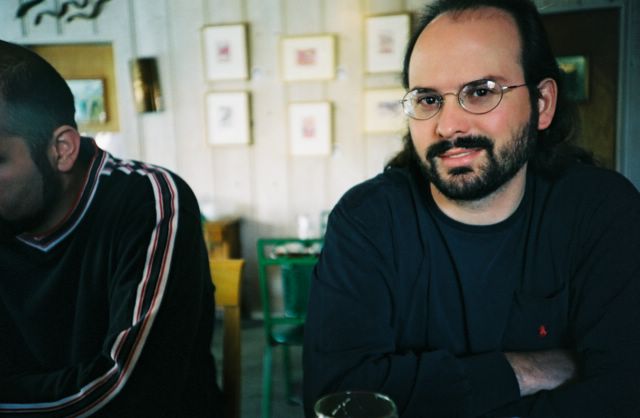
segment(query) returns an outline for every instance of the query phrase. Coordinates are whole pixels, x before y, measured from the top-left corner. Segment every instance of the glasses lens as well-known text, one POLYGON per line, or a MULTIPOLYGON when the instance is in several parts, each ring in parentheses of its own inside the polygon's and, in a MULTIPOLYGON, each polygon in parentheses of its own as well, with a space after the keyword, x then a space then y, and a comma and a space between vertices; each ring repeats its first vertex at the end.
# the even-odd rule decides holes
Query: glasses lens
POLYGON ((416 90, 412 90, 405 96, 405 100, 403 102, 403 107, 406 114, 415 119, 420 119, 422 120, 431 118, 437 113, 441 105, 442 100, 441 96, 434 92, 416 90))
POLYGON ((494 109, 500 102, 502 95, 502 88, 498 83, 491 80, 480 80, 469 83, 462 88, 459 94, 459 100, 461 105, 468 111, 472 113, 479 114, 486 113, 494 109))

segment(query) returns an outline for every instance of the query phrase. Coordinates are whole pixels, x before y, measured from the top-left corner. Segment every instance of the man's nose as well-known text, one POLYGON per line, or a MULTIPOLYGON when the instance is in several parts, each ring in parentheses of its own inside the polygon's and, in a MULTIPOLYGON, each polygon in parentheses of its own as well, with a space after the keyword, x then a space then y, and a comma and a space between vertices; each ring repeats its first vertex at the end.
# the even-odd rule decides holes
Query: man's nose
POLYGON ((447 93, 442 95, 443 99, 440 110, 436 116, 435 114, 436 122, 436 134, 442 138, 452 138, 468 132, 470 126, 469 122, 470 118, 470 114, 462 108, 455 93, 447 93))

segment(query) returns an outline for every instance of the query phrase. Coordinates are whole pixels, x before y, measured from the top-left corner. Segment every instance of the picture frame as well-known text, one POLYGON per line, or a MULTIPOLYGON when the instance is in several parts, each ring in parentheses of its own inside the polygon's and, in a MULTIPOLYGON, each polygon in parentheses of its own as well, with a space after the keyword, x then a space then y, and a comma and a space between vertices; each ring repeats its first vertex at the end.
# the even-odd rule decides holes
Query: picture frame
POLYGON ((390 88, 366 90, 364 94, 365 124, 365 133, 401 133, 406 127, 406 119, 403 112, 401 100, 405 93, 404 88, 390 88))
POLYGON ((332 146, 332 114, 331 103, 324 101, 319 102, 308 102, 290 103, 288 111, 289 124, 288 125, 290 144, 290 154, 296 156, 326 156, 330 155, 332 146))
POLYGON ((589 81, 588 60, 586 56, 559 56, 556 59, 560 68, 563 85, 566 90, 569 100, 579 102, 588 100, 589 94, 589 81))
POLYGON ((310 35, 306 36, 289 36, 281 38, 281 55, 283 80, 288 81, 321 80, 327 80, 335 78, 335 67, 336 63, 335 54, 335 39, 333 35, 310 35))
POLYGON ((206 113, 206 121, 207 143, 214 146, 221 145, 245 145, 250 143, 250 101, 248 92, 211 92, 206 94, 206 101, 205 105, 206 113))
POLYGON ((403 13, 399 14, 375 15, 366 18, 365 27, 366 32, 365 36, 366 42, 366 72, 371 73, 393 73, 402 71, 403 61, 405 49, 410 35, 411 17, 409 13, 403 13))
POLYGON ((28 47, 50 63, 65 80, 79 80, 98 79, 103 81, 104 105, 106 119, 102 122, 94 123, 78 123, 78 131, 83 135, 96 137, 98 133, 106 133, 121 132, 120 116, 118 84, 116 80, 116 66, 114 62, 115 50, 111 43, 66 43, 62 44, 32 44, 28 47))
POLYGON ((247 28, 247 24, 241 23, 237 24, 213 25, 205 26, 202 31, 203 54, 204 58, 205 76, 206 80, 210 81, 227 80, 248 80, 247 28))
POLYGON ((105 81, 101 78, 75 78, 71 79, 65 79, 74 97, 75 113, 75 119, 78 124, 82 126, 89 125, 104 125, 107 121, 107 117, 105 93, 105 81))

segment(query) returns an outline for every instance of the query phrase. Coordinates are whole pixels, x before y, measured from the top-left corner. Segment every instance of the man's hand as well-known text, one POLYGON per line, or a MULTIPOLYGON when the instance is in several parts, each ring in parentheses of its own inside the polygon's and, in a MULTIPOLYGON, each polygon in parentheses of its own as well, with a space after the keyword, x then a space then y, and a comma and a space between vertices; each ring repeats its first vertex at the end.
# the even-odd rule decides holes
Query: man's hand
POLYGON ((512 352, 504 354, 513 369, 519 384, 521 396, 531 395, 541 390, 552 390, 566 383, 577 376, 577 364, 571 352, 567 350, 550 350, 548 351, 518 353, 512 352))

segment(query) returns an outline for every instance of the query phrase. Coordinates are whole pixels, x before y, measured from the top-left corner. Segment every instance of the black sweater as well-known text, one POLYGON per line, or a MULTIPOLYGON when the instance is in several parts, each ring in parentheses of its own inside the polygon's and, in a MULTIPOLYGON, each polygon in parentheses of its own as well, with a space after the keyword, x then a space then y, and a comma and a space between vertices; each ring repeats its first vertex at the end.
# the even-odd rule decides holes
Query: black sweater
POLYGON ((550 418, 557 417, 640 417, 640 196, 633 186, 618 173, 577 165, 552 182, 529 173, 524 198, 514 214, 498 224, 486 226, 465 225, 448 218, 435 206, 424 178, 401 169, 391 169, 347 192, 331 213, 323 250, 312 283, 305 333, 304 364, 306 416, 312 416, 312 404, 324 393, 347 389, 370 389, 386 393, 396 402, 402 417, 450 417, 509 416, 550 418), (521 399, 517 380, 503 353, 510 351, 532 351, 566 347, 577 353, 580 373, 578 380, 554 390, 521 399))
POLYGON ((202 236, 197 201, 186 183, 168 171, 138 162, 118 160, 98 148, 89 139, 84 139, 83 148, 93 148, 93 157, 84 188, 75 208, 60 226, 42 236, 23 235, 0 247, 0 415, 27 417, 63 417, 93 415, 113 417, 212 417, 220 407, 213 359, 210 353, 214 314, 213 289, 210 279, 207 255, 202 236))

